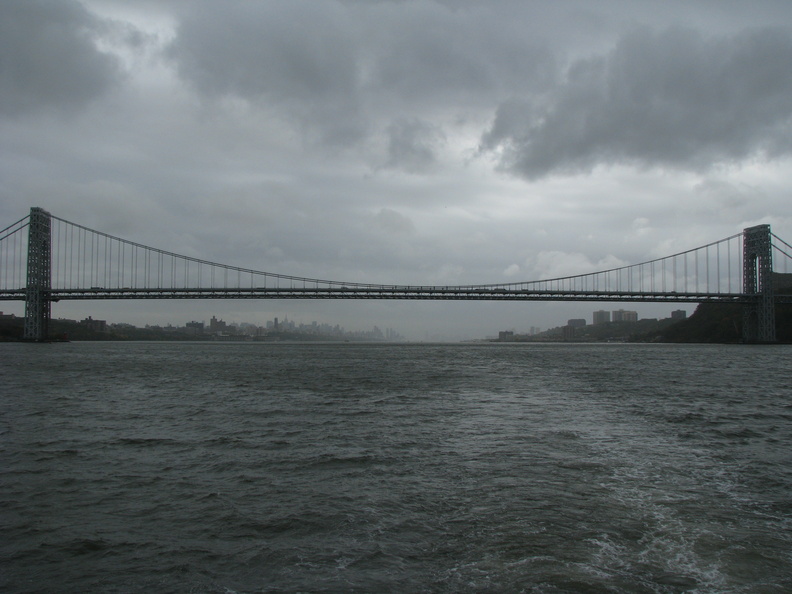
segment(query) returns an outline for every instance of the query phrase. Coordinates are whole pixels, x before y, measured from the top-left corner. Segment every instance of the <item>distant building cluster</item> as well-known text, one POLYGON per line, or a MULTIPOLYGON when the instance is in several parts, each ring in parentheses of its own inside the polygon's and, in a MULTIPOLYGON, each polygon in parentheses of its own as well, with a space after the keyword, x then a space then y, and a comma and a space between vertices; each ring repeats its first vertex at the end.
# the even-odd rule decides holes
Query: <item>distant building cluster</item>
POLYGON ((155 326, 146 326, 146 328, 170 332, 182 332, 195 336, 201 336, 221 340, 276 340, 286 337, 298 339, 302 337, 313 339, 344 340, 384 340, 397 341, 405 338, 393 329, 388 328, 383 331, 375 326, 371 331, 347 331, 338 325, 325 324, 314 321, 308 324, 296 323, 285 318, 281 321, 277 317, 262 326, 248 323, 232 324, 213 316, 207 326, 204 322, 194 321, 186 323, 184 327, 167 326, 163 327, 155 326))
POLYGON ((498 341, 503 342, 509 342, 526 340, 530 337, 538 334, 542 331, 540 327, 531 326, 528 332, 523 334, 518 334, 513 331, 499 331, 498 341))
POLYGON ((593 312, 593 323, 594 325, 606 323, 613 321, 614 322, 638 322, 638 315, 636 311, 629 311, 621 309, 612 312, 603 310, 593 312))
POLYGON ((110 328, 106 320, 101 320, 93 319, 90 315, 88 317, 80 321, 62 318, 58 318, 58 321, 77 325, 81 326, 90 331, 95 332, 104 333, 109 332, 110 328))
POLYGON ((107 322, 104 320, 95 320, 90 316, 79 323, 84 326, 89 330, 96 332, 107 332, 107 322))
MULTIPOLYGON (((602 310, 594 311, 592 315, 592 326, 596 326, 616 322, 638 322, 638 312, 620 309, 612 311, 602 310)), ((574 340, 586 335, 587 320, 583 318, 568 319, 566 325, 552 331, 555 338, 559 337, 566 341, 574 340)), ((532 327, 530 334, 518 334, 513 331, 500 331, 498 337, 498 342, 514 342, 541 339, 545 338, 543 334, 535 338, 530 338, 541 332, 539 328, 532 327)), ((681 320, 686 319, 688 313, 684 310, 674 310, 670 316, 672 320, 681 320)))
MULTIPOLYGON (((611 312, 603 310, 593 312, 593 325, 611 322, 638 322, 638 315, 636 311, 631 311, 620 309, 611 312)), ((678 320, 686 319, 688 313, 684 310, 676 310, 671 313, 671 319, 678 320)), ((585 320, 569 320, 567 325, 574 326, 585 326, 585 320)))

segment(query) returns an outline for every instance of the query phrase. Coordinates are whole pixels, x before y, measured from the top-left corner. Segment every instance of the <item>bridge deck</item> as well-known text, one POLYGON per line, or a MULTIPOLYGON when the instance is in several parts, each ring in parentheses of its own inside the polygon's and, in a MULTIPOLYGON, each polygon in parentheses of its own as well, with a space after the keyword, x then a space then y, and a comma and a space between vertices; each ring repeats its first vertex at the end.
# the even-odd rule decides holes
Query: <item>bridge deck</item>
MULTIPOLYGON (((473 288, 418 286, 384 286, 380 287, 264 288, 189 288, 53 289, 48 292, 50 301, 146 299, 358 299, 416 300, 548 301, 667 302, 697 303, 702 302, 751 303, 757 296, 740 293, 677 292, 599 291, 574 291, 488 288, 473 288)), ((26 289, 0 291, 0 300, 26 300, 26 289)), ((792 296, 776 296, 778 302, 792 302, 792 296)))

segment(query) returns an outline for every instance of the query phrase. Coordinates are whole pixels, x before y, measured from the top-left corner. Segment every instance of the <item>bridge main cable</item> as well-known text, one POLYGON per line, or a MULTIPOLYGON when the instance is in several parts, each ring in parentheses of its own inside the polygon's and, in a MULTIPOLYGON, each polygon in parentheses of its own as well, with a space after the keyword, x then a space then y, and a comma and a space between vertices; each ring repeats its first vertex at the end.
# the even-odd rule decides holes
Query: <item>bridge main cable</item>
MULTIPOLYGON (((351 290, 387 292, 472 292, 503 291, 557 294, 630 293, 634 295, 664 293, 689 293, 697 299, 703 292, 723 294, 723 291, 704 290, 699 279, 689 279, 689 273, 680 281, 678 273, 667 270, 666 265, 675 270, 678 260, 683 259, 685 270, 688 265, 688 255, 698 254, 714 246, 740 238, 740 234, 672 255, 643 262, 591 273, 530 281, 461 285, 408 285, 350 282, 290 275, 234 266, 184 255, 134 242, 80 225, 53 215, 54 220, 83 232, 143 252, 136 258, 144 261, 145 274, 141 273, 139 263, 124 263, 123 249, 116 248, 118 270, 115 274, 124 280, 133 274, 142 275, 145 284, 131 287, 108 278, 111 274, 98 272, 114 265, 105 254, 97 254, 97 243, 92 236, 90 249, 86 247, 87 240, 79 239, 78 252, 82 251, 85 259, 89 250, 92 262, 76 263, 77 276, 86 276, 84 272, 90 268, 90 279, 102 278, 102 282, 82 282, 82 286, 66 287, 62 278, 57 282, 60 288, 73 290, 93 288, 102 289, 114 288, 175 289, 225 289, 230 290, 242 288, 241 277, 235 286, 228 286, 227 273, 232 273, 251 278, 247 288, 256 288, 256 278, 261 279, 261 288, 274 284, 279 288, 324 288, 330 290, 347 292, 351 290), (212 286, 207 285, 201 267, 207 267, 212 286), (188 269, 190 263, 200 267, 190 283, 190 275, 195 272, 188 269), (155 283, 151 271, 156 257, 158 273, 155 283), (168 264, 171 268, 170 281, 163 277, 168 264), (215 281, 219 273, 225 278, 222 287, 215 281), (176 260, 183 264, 184 268, 176 271, 176 260), (177 277, 184 278, 185 282, 175 283, 177 277), (663 290, 666 284, 671 285, 672 290, 663 290), (289 287, 280 287, 281 282, 289 283, 289 287), (130 273, 123 270, 124 266, 131 269, 130 273), (162 262, 166 258, 171 260, 169 264, 162 262)), ((67 299, 70 292, 65 290, 61 296, 67 299)), ((700 258, 696 257, 694 262, 697 269, 700 258)), ((733 286, 732 279, 727 279, 728 286, 733 286)), ((707 284, 710 275, 707 261, 707 284)), ((70 275, 75 265, 71 262, 70 275)), ((726 290, 735 294, 739 291, 726 290)))

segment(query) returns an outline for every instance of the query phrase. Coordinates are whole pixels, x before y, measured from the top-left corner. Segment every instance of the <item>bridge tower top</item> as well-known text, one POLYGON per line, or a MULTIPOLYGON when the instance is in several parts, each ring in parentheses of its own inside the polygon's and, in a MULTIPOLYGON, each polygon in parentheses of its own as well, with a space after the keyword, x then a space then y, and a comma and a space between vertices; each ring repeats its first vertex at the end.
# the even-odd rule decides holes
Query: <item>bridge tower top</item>
POLYGON ((40 342, 48 340, 51 306, 49 293, 51 288, 51 216, 49 212, 39 207, 32 207, 30 212, 29 225, 25 324, 23 338, 27 340, 40 342))
POLYGON ((764 224, 743 229, 743 292, 747 295, 755 296, 754 301, 745 306, 743 318, 743 339, 747 342, 776 342, 773 284, 772 250, 770 225, 764 224))

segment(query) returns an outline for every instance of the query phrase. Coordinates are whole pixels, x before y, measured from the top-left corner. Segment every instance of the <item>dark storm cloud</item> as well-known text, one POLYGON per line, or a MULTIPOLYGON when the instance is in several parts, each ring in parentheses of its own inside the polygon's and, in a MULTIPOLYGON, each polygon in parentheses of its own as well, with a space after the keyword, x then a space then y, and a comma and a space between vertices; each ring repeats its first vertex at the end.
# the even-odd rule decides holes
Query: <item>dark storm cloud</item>
POLYGON ((672 28, 657 33, 643 27, 623 37, 616 47, 604 56, 573 62, 563 85, 539 101, 534 98, 501 103, 491 128, 482 138, 483 148, 501 151, 502 168, 531 180, 553 173, 588 172, 599 164, 627 164, 641 166, 666 166, 700 170, 721 163, 756 157, 771 158, 792 153, 792 40, 788 32, 770 28, 749 30, 730 37, 709 38, 690 29, 672 28))
POLYGON ((120 71, 116 59, 97 50, 93 40, 101 24, 77 2, 65 0, 59 2, 42 0, 8 0, 0 3, 0 112, 10 116, 46 107, 74 109, 99 96, 117 80, 120 71))
POLYGON ((369 12, 367 26, 376 33, 371 36, 369 50, 374 58, 370 74, 372 88, 387 96, 412 99, 413 104, 447 108, 489 105, 494 99, 517 92, 532 92, 543 88, 554 79, 556 70, 554 53, 546 43, 532 11, 517 11, 508 19, 499 11, 497 4, 479 3, 459 10, 433 2, 390 5, 369 12))
POLYGON ((392 136, 393 128, 388 128, 395 112, 405 121, 424 114, 435 119, 450 112, 464 118, 467 110, 488 109, 504 96, 545 86, 555 73, 553 52, 532 39, 530 21, 503 22, 502 15, 486 6, 458 10, 433 2, 379 3, 312 2, 297 0, 288 2, 194 2, 184 6, 170 53, 180 77, 205 97, 238 97, 287 116, 305 132, 317 133, 321 140, 352 145, 384 130, 392 136))
POLYGON ((296 0, 274 6, 269 3, 244 2, 240 3, 197 2, 189 5, 179 25, 177 38, 170 49, 180 75, 202 93, 211 96, 236 96, 270 105, 304 122, 322 121, 323 140, 344 143, 357 137, 361 132, 357 114, 358 60, 354 50, 354 31, 343 12, 335 3, 319 3, 296 0))

